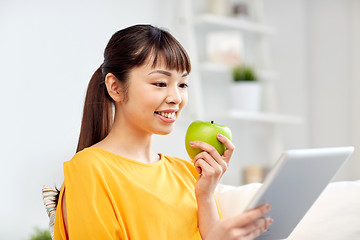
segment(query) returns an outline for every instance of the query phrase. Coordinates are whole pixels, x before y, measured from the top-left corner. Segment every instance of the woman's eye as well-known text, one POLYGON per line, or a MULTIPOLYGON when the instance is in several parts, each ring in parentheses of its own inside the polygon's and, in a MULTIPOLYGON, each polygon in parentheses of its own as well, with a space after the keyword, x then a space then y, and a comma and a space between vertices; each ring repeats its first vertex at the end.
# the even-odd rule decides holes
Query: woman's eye
POLYGON ((160 82, 152 84, 158 87, 166 87, 167 86, 166 83, 162 82, 160 82))
POLYGON ((181 89, 182 88, 188 88, 188 84, 184 83, 183 83, 179 85, 181 89))

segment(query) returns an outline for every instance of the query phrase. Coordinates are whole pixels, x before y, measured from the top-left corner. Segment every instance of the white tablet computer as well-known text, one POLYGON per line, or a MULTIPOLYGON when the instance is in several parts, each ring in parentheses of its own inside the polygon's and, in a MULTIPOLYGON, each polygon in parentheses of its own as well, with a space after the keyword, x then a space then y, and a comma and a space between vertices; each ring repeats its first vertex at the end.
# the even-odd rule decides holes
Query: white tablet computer
POLYGON ((305 149, 293 150, 289 150, 282 154, 280 158, 268 174, 263 184, 245 209, 251 209, 266 203, 271 204, 271 210, 265 215, 274 219, 274 221, 267 231, 257 238, 257 240, 271 240, 287 238, 307 212, 336 173, 343 164, 350 156, 355 149, 352 147, 337 147, 335 148, 305 149))

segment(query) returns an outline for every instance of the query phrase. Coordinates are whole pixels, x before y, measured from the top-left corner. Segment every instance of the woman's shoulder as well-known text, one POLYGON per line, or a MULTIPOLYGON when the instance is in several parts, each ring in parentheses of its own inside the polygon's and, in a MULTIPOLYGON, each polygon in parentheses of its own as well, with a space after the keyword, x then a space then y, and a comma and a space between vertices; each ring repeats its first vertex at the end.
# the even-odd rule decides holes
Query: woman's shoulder
POLYGON ((95 148, 89 147, 90 148, 86 148, 78 152, 73 156, 71 160, 64 163, 64 165, 76 167, 89 167, 89 166, 101 164, 104 161, 101 161, 101 156, 97 153, 95 148))

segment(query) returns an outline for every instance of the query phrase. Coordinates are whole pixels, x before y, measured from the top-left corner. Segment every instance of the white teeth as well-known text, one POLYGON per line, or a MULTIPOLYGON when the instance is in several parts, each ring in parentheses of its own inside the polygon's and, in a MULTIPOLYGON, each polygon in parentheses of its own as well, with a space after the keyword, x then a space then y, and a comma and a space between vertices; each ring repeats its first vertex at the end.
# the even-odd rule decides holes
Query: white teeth
POLYGON ((158 113, 164 117, 169 118, 171 119, 175 117, 175 112, 171 113, 162 112, 158 113))

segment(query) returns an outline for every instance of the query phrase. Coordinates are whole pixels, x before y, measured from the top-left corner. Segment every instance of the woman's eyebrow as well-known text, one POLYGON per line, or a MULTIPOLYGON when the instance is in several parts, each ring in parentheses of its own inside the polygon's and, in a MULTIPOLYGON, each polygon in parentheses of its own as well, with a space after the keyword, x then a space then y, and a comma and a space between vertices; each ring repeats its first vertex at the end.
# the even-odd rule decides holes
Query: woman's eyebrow
POLYGON ((183 74, 182 77, 185 77, 189 75, 189 73, 187 72, 183 74))
MULTIPOLYGON (((163 74, 170 77, 172 76, 172 73, 168 71, 162 70, 155 70, 151 72, 147 75, 149 75, 157 73, 163 74)), ((188 74, 187 72, 183 74, 182 77, 185 77, 189 75, 189 72, 188 74)))
POLYGON ((155 70, 151 72, 147 75, 149 75, 157 73, 163 74, 170 77, 172 76, 171 72, 170 72, 163 70, 155 70))

